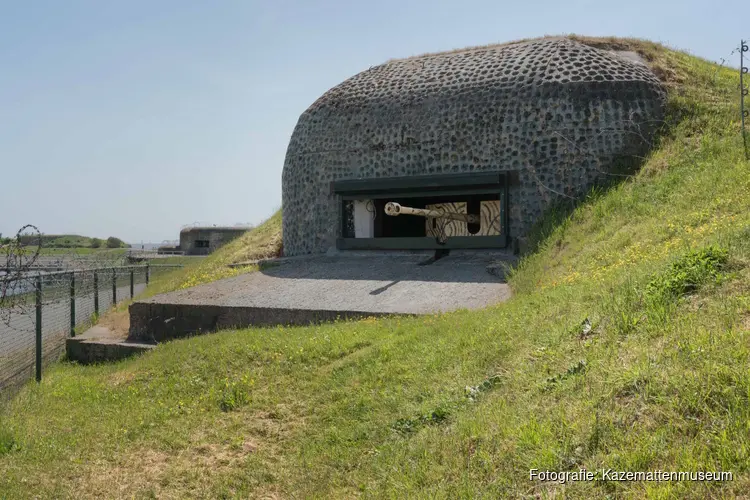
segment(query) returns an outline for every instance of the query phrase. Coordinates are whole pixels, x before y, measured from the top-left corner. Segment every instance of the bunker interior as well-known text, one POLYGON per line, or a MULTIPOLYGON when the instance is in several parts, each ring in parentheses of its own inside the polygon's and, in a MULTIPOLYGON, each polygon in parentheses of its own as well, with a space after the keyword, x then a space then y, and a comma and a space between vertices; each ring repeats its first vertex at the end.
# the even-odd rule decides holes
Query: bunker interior
POLYGON ((507 248, 509 241, 507 214, 508 192, 507 172, 476 172, 464 174, 422 175, 369 179, 350 179, 331 182, 331 193, 337 197, 341 227, 336 243, 337 249, 382 250, 464 249, 488 249, 507 248), (403 214, 396 216, 386 215, 385 207, 391 201, 405 207, 474 215, 479 217, 480 223, 469 223, 465 221, 403 214))

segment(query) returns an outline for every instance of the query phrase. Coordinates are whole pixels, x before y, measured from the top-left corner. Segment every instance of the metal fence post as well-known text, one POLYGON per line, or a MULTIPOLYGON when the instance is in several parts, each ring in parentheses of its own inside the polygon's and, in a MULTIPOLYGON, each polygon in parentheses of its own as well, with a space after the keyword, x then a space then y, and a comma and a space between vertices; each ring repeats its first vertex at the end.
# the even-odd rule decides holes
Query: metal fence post
POLYGON ((131 267, 130 272, 130 298, 132 299, 134 295, 134 271, 131 267))
POLYGON ((117 273, 116 268, 112 268, 112 306, 116 305, 117 301, 117 273))
POLYGON ((75 272, 71 272, 70 287, 70 336, 75 337, 76 316, 75 297, 75 272))
POLYGON ((99 295, 98 278, 98 274, 96 270, 94 270, 93 275, 94 300, 94 305, 95 315, 99 315, 99 295))
POLYGON ((745 40, 741 40, 740 49, 740 100, 741 122, 741 130, 746 161, 748 159, 748 155, 745 126, 745 119, 748 115, 748 111, 744 107, 744 101, 745 97, 750 91, 745 87, 743 75, 749 71, 744 65, 744 52, 748 51, 748 46, 745 40))
POLYGON ((149 275, 150 273, 149 264, 147 261, 145 268, 145 282, 147 286, 149 283, 149 275))
POLYGON ((36 277, 35 287, 36 291, 36 343, 35 347, 36 355, 36 381, 41 383, 42 373, 42 277, 41 274, 36 277))

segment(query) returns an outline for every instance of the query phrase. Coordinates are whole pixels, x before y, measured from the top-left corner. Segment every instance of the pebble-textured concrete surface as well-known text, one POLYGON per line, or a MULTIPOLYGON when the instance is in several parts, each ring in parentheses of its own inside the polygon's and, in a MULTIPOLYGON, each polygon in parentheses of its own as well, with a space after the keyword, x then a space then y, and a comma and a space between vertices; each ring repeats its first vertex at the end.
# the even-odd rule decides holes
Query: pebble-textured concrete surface
POLYGON ((228 307, 256 307, 276 309, 314 310, 420 314, 455 310, 461 308, 480 308, 506 300, 510 294, 508 286, 501 278, 488 272, 487 268, 493 260, 490 256, 447 256, 429 265, 418 265, 427 258, 423 256, 381 256, 353 257, 332 256, 312 256, 306 259, 290 260, 275 267, 153 297, 139 302, 157 304, 209 305, 228 307))
POLYGON ((345 179, 362 179, 429 174, 492 171, 514 171, 513 184, 509 185, 509 236, 523 244, 524 235, 546 207, 560 199, 580 196, 593 185, 636 168, 638 158, 648 150, 648 141, 662 120, 666 93, 657 76, 634 54, 601 50, 567 38, 550 38, 393 60, 366 70, 326 92, 301 115, 288 146, 282 177, 284 255, 323 253, 341 235, 337 201, 330 193, 330 181, 345 179))

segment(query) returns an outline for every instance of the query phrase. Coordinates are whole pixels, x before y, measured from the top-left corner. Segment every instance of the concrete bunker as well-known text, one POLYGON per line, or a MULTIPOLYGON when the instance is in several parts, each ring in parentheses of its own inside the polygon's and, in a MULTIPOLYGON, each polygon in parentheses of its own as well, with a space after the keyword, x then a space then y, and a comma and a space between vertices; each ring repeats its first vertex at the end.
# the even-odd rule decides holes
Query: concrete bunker
POLYGON ((237 238, 249 230, 247 227, 223 227, 213 226, 203 227, 197 226, 195 227, 188 227, 181 230, 180 237, 179 250, 186 255, 207 255, 211 253, 221 246, 237 238))
POLYGON ((523 244, 532 224, 555 202, 581 196, 593 186, 632 171, 662 121, 666 92, 658 78, 637 55, 595 48, 570 38, 548 38, 393 60, 361 72, 325 93, 301 115, 288 145, 282 179, 284 253, 290 256, 324 252, 334 245, 341 250, 364 249, 504 248, 523 244), (388 215, 387 203, 396 203, 422 215, 388 215))

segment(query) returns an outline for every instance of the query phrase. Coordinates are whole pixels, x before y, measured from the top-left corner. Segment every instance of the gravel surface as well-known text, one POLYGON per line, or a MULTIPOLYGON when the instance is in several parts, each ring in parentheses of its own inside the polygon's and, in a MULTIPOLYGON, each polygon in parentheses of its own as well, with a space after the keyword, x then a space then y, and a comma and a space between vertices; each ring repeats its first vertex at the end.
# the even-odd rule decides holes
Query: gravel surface
POLYGON ((450 255, 427 265, 421 265, 428 257, 424 255, 358 257, 342 256, 319 256, 288 260, 262 270, 187 289, 156 296, 143 301, 147 303, 208 305, 326 310, 338 310, 392 313, 424 313, 445 312, 464 308, 477 309, 506 300, 510 295, 509 287, 502 278, 487 271, 487 266, 498 260, 490 255, 450 255))

